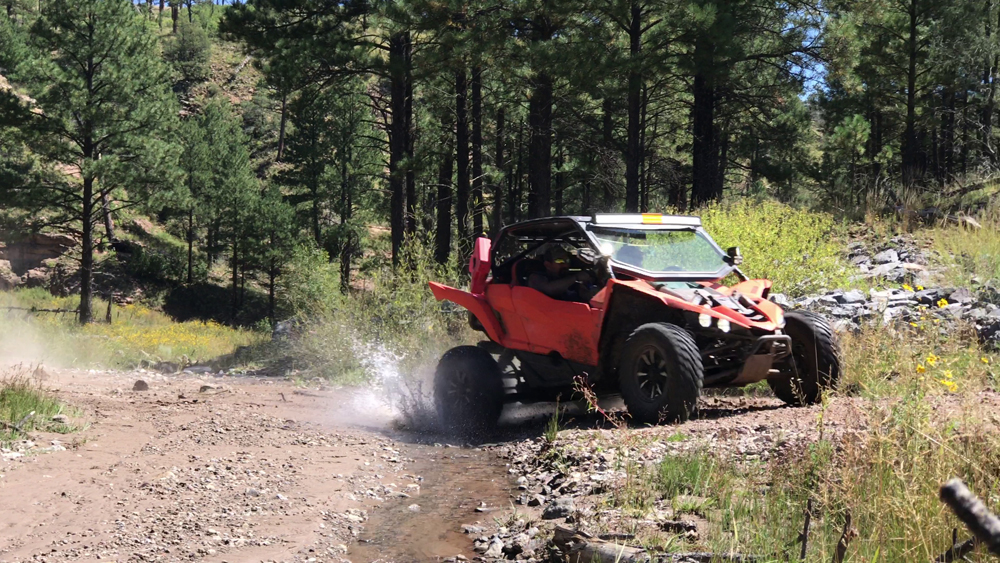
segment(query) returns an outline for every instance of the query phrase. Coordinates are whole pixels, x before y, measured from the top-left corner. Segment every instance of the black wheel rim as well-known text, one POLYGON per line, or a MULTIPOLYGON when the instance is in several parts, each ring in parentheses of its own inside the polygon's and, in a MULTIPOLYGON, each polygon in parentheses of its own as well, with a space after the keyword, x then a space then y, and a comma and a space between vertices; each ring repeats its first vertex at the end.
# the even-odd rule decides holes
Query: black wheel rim
POLYGON ((649 402, 655 402, 666 393, 669 373, 666 357, 658 348, 651 346, 642 350, 637 359, 636 366, 636 378, 641 396, 649 402))
POLYGON ((454 370, 448 378, 445 387, 445 392, 450 404, 460 409, 466 409, 474 405, 475 399, 471 384, 471 374, 463 370, 454 370))

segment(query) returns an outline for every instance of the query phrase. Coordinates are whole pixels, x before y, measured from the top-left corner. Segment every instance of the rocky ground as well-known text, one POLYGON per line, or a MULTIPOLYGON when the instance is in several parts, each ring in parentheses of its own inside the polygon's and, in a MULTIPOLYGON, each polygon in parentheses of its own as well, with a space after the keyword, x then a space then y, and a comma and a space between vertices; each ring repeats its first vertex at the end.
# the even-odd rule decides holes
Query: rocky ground
MULTIPOLYGON (((389 419, 372 415, 382 407, 368 398, 337 392, 300 388, 284 381, 159 375, 150 373, 104 373, 70 371, 54 373, 45 384, 72 408, 67 421, 83 429, 70 434, 37 434, 0 454, 0 561, 291 561, 346 561, 376 506, 397 502, 418 503, 424 478, 414 472, 413 446, 359 426, 358 422, 381 424, 389 419), (365 421, 343 420, 347 412, 366 412, 365 421)), ((445 545, 446 553, 472 552, 464 545, 445 545)))

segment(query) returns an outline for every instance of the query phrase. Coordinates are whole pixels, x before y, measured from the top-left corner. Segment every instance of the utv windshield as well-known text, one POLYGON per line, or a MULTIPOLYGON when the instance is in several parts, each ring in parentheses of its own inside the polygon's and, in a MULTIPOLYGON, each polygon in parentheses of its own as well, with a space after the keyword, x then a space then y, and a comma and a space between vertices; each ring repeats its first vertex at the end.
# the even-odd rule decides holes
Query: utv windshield
POLYGON ((716 273, 728 267, 723 260, 723 254, 705 233, 699 230, 653 230, 610 227, 590 227, 598 242, 602 253, 611 255, 613 260, 625 265, 651 272, 702 274, 716 273))

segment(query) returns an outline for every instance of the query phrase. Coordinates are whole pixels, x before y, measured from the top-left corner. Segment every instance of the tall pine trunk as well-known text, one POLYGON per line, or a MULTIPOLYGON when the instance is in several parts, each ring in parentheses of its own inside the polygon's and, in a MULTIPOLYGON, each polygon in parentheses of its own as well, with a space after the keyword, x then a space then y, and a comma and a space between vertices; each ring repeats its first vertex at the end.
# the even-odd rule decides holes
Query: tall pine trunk
POLYGON ((348 168, 349 157, 341 159, 341 191, 340 224, 342 232, 340 254, 340 290, 342 294, 346 294, 350 286, 350 277, 352 257, 355 251, 354 233, 349 229, 353 213, 353 208, 351 184, 348 168))
MULTIPOLYGON (((449 139, 444 148, 442 158, 439 165, 437 189, 436 209, 435 244, 435 259, 438 264, 446 264, 450 256, 451 244, 452 204, 452 181, 454 156, 449 139)), ((448 123, 446 129, 450 134, 452 125, 448 123)))
POLYGON ((405 44, 405 73, 406 89, 404 109, 405 113, 407 135, 406 154, 407 159, 406 172, 406 214, 405 229, 406 233, 412 236, 416 233, 416 207, 415 170, 413 165, 414 151, 413 89, 413 81, 411 72, 412 62, 412 39, 407 33, 405 44))
POLYGON ((915 183, 917 178, 917 149, 916 126, 916 86, 918 43, 918 0, 908 0, 908 14, 907 63, 906 110, 902 160, 902 177, 904 186, 909 187, 915 183))
POLYGON ((284 151, 285 143, 287 120, 287 93, 283 88, 281 95, 281 106, 280 111, 279 134, 277 148, 276 161, 280 162, 282 160, 284 151))
POLYGON ((718 173, 718 147, 714 114, 715 106, 715 90, 709 78, 705 73, 699 72, 694 77, 693 86, 692 128, 693 132, 692 157, 693 162, 691 203, 693 207, 718 199, 722 195, 716 190, 717 184, 716 177, 718 173))
POLYGON ((406 116, 406 100, 407 86, 406 53, 408 41, 408 33, 402 32, 393 35, 389 42, 389 61, 391 122, 389 136, 390 153, 389 158, 390 210, 392 261, 394 267, 398 266, 401 254, 405 228, 404 205, 404 192, 406 173, 403 166, 409 144, 409 134, 406 116))
MULTIPOLYGON (((78 312, 80 324, 89 324, 92 319, 92 306, 93 252, 94 178, 88 175, 83 180, 83 193, 81 215, 81 238, 80 295, 80 303, 78 312)), ((89 143, 85 143, 84 160, 89 160, 89 143)))
POLYGON ((498 108, 496 118, 496 136, 495 159, 494 164, 498 174, 496 180, 493 184, 493 204, 491 218, 491 235, 496 235, 502 225, 503 221, 504 183, 508 174, 506 164, 504 160, 504 139, 505 113, 503 108, 498 108))
POLYGON ((638 0, 631 0, 631 18, 629 34, 630 40, 630 67, 628 77, 628 132, 626 162, 626 212, 633 213, 639 211, 640 201, 639 185, 640 175, 640 161, 642 157, 641 136, 641 102, 642 76, 640 66, 642 28, 641 23, 641 7, 638 0))
POLYGON ((531 96, 529 103, 529 137, 528 160, 529 195, 529 215, 533 218, 549 216, 551 209, 551 176, 552 160, 551 149, 553 89, 551 76, 544 72, 539 72, 533 77, 531 96))
POLYGON ((612 171, 613 167, 610 164, 610 155, 615 153, 613 135, 613 111, 614 105, 613 100, 609 97, 604 97, 602 104, 602 146, 606 156, 601 163, 602 167, 601 173, 603 188, 603 205, 604 211, 612 211, 614 204, 614 184, 612 171))
POLYGON ((187 253, 187 282, 189 285, 193 283, 193 253, 194 231, 193 217, 194 213, 193 208, 189 208, 188 212, 187 239, 188 246, 187 253))
POLYGON ((471 90, 472 100, 472 194, 473 216, 473 236, 478 237, 484 233, 483 170, 482 99, 482 69, 479 65, 472 68, 471 90))
POLYGON ((459 239, 459 247, 464 256, 469 235, 468 230, 468 209, 470 186, 470 179, 469 126, 466 108, 467 96, 467 75, 465 69, 461 69, 455 74, 456 114, 456 165, 457 171, 456 184, 456 202, 455 209, 457 224, 457 232, 459 239))

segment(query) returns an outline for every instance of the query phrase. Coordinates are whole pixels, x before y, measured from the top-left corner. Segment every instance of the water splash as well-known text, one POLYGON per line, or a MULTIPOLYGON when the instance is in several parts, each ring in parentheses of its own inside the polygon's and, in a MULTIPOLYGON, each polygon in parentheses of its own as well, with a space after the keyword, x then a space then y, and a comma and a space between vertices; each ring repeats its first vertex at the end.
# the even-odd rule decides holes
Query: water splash
POLYGON ((361 390, 356 397, 354 406, 359 409, 380 409, 389 414, 391 423, 398 428, 414 431, 425 432, 437 430, 437 416, 433 404, 430 371, 418 370, 411 372, 404 370, 402 366, 406 356, 393 351, 380 341, 370 341, 354 338, 352 342, 352 349, 369 377, 371 384, 366 390, 361 390))

